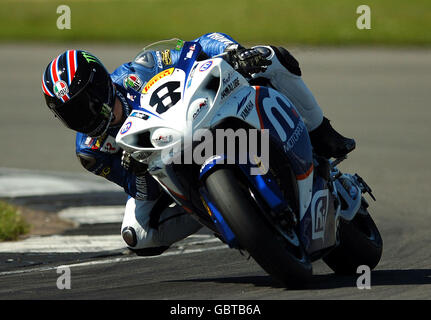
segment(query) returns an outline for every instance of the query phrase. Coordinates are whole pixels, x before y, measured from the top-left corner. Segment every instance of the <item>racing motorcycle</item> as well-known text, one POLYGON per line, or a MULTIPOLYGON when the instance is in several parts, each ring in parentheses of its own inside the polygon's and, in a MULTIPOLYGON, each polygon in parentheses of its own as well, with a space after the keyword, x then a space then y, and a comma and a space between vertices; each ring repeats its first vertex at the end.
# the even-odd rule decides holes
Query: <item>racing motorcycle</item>
POLYGON ((136 61, 146 57, 147 51, 156 50, 165 54, 167 49, 180 57, 174 67, 166 69, 147 82, 140 93, 129 87, 127 97, 134 108, 117 135, 116 142, 136 160, 148 165, 148 171, 177 205, 182 207, 232 248, 246 251, 268 273, 286 286, 295 286, 307 283, 312 279, 312 262, 321 259, 337 274, 355 274, 359 265, 367 265, 371 270, 379 263, 382 252, 382 238, 368 211, 369 204, 363 195, 368 194, 375 200, 370 188, 359 175, 343 173, 336 167, 344 158, 329 160, 314 154, 304 122, 291 101, 271 87, 254 83, 253 85, 225 61, 222 55, 210 58, 204 54, 199 43, 191 42, 182 43, 176 40, 163 42, 147 47, 136 57, 136 61), (245 150, 247 157, 241 159, 241 148, 251 143, 258 147, 245 150), (224 144, 234 135, 233 148, 213 148, 224 144), (216 132, 227 132, 220 143, 216 132), (197 132, 205 133, 195 138, 197 132), (247 133, 236 136, 237 132, 247 133))

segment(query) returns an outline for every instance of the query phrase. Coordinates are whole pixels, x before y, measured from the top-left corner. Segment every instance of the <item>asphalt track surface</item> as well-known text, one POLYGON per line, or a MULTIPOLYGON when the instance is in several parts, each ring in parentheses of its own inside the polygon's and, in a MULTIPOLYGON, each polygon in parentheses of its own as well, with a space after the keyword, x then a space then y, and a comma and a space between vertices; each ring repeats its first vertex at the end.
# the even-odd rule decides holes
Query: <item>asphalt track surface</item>
MULTIPOLYGON (((0 299, 226 299, 230 300, 253 299, 275 300, 298 299, 431 299, 431 206, 430 133, 431 51, 427 49, 319 48, 293 48, 292 52, 301 62, 304 78, 334 126, 341 132, 357 140, 357 148, 341 166, 344 172, 357 172, 367 180, 377 198, 377 202, 371 202, 371 212, 381 232, 384 242, 384 252, 380 263, 372 273, 370 290, 359 290, 356 286, 357 277, 336 277, 322 261, 314 263, 314 280, 307 289, 299 290, 288 290, 279 286, 251 259, 218 243, 210 242, 178 245, 159 257, 141 258, 120 251, 101 253, 0 254, 0 299), (70 290, 58 290, 56 284, 59 275, 56 268, 61 265, 70 265, 72 281, 70 290)), ((43 105, 40 86, 41 72, 52 58, 64 50, 67 46, 1 45, 0 50, 0 99, 2 115, 0 119, 0 167, 38 170, 42 173, 56 171, 59 175, 84 174, 74 155, 74 135, 63 128, 43 105)), ((124 200, 121 194, 114 192, 99 192, 96 196, 85 199, 73 196, 13 197, 13 201, 54 212, 71 204, 118 205, 124 200)), ((101 58, 110 70, 135 55, 139 46, 81 46, 101 58)), ((106 224, 70 232, 90 234, 118 234, 119 224, 106 224)))

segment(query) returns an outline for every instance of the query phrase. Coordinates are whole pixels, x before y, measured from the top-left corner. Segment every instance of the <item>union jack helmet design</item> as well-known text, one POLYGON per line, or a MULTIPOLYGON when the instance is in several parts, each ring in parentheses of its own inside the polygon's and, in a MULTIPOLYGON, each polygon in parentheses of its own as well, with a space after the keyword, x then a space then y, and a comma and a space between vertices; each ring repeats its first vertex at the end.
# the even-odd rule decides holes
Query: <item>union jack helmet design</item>
POLYGON ((42 90, 48 107, 66 126, 76 131, 84 133, 90 136, 95 137, 102 135, 108 128, 113 118, 113 108, 115 100, 115 89, 109 74, 98 58, 88 52, 80 50, 68 50, 58 56, 48 64, 42 76, 42 90))

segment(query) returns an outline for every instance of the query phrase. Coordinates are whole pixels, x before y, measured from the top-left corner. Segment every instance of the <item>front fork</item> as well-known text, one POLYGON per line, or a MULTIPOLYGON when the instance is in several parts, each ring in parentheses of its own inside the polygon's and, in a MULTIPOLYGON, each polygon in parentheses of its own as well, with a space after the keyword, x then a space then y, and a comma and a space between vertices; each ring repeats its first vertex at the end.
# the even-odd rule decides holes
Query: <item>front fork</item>
MULTIPOLYGON (((332 185, 331 191, 337 200, 336 208, 336 217, 335 217, 337 226, 336 230, 338 230, 339 220, 340 218, 348 222, 353 220, 357 213, 363 213, 360 209, 362 204, 368 205, 368 204, 361 194, 367 193, 371 196, 373 200, 376 200, 371 189, 362 178, 357 174, 354 175, 341 173, 336 166, 347 157, 344 157, 330 162, 330 178, 332 185)), ((338 236, 337 241, 338 243, 338 236)))

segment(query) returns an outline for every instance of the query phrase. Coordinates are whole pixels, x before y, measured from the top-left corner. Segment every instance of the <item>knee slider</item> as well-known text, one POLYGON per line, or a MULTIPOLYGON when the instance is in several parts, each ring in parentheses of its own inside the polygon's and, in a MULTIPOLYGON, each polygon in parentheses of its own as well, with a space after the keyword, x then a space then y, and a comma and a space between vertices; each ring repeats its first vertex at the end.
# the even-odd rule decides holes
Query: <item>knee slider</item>
POLYGON ((280 62, 288 71, 298 76, 301 76, 302 74, 299 64, 299 62, 291 55, 289 51, 282 47, 277 47, 271 46, 280 62))
POLYGON ((122 237, 124 241, 125 241, 129 248, 128 249, 136 254, 136 255, 141 256, 153 256, 162 254, 165 251, 170 247, 168 246, 151 247, 145 248, 131 248, 136 246, 138 241, 137 242, 137 237, 136 232, 133 227, 128 226, 128 227, 123 228, 122 233, 122 237))
POLYGON ((122 237, 123 239, 129 247, 133 247, 137 245, 137 237, 136 232, 133 227, 128 226, 128 227, 123 228, 122 233, 122 237))
POLYGON ((151 238, 153 234, 151 232, 150 236, 144 239, 140 238, 139 237, 135 229, 131 226, 128 226, 122 229, 121 234, 123 239, 126 243, 129 249, 139 255, 157 255, 166 250, 169 247, 159 246, 156 245, 159 243, 151 238), (161 252, 157 253, 160 249, 161 252), (141 252, 141 254, 137 253, 141 252))

